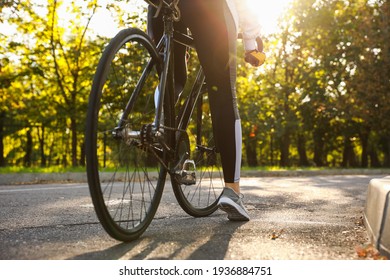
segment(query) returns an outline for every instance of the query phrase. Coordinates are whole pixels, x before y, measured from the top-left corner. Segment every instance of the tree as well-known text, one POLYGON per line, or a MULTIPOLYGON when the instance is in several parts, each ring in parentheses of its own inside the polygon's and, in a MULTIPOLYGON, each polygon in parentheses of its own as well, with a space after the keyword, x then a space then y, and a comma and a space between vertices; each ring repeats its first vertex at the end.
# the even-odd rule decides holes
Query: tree
MULTIPOLYGON (((13 42, 14 48, 5 52, 6 55, 16 57, 13 64, 14 72, 18 73, 14 82, 18 82, 19 87, 14 83, 7 96, 16 96, 22 110, 17 115, 23 117, 28 139, 33 136, 29 127, 34 127, 39 140, 41 159, 41 165, 46 165, 45 152, 45 140, 47 128, 54 130, 66 136, 68 130, 71 135, 71 161, 73 166, 78 165, 82 157, 80 153, 82 145, 77 137, 84 134, 83 125, 87 99, 94 69, 97 63, 98 56, 105 41, 97 40, 97 44, 89 43, 87 35, 88 25, 98 6, 97 1, 74 2, 68 7, 70 14, 75 16, 69 22, 70 29, 66 29, 60 25, 58 18, 61 1, 49 1, 45 6, 38 6, 28 1, 20 1, 22 9, 18 10, 17 14, 13 13, 9 14, 8 23, 17 27, 18 33, 16 38, 23 38, 13 42), (15 94, 16 89, 20 89, 20 93, 15 94)), ((67 162, 66 157, 64 154, 64 162, 67 162)), ((11 108, 16 109, 14 103, 11 108)))
POLYGON ((388 28, 388 5, 386 1, 335 1, 324 1, 304 0, 295 2, 286 21, 290 27, 290 43, 301 63, 296 66, 303 75, 295 82, 301 95, 300 114, 305 125, 312 132, 314 144, 314 162, 319 166, 327 164, 329 152, 340 148, 337 139, 341 132, 343 139, 343 158, 339 163, 345 166, 357 166, 354 146, 356 142, 355 138, 360 137, 364 146, 362 158, 367 156, 368 137, 372 128, 372 122, 383 123, 384 115, 380 116, 381 121, 373 119, 366 113, 372 105, 366 102, 368 94, 378 107, 378 100, 382 100, 382 108, 386 111, 388 101, 381 99, 389 93, 387 85, 389 79, 382 76, 383 72, 388 73, 388 66, 381 64, 386 61, 375 54, 386 48, 378 48, 379 42, 375 37, 378 32, 385 35, 388 28), (363 56, 368 58, 374 56, 365 66, 359 61, 363 56), (364 81, 365 85, 355 83, 360 72, 364 81), (372 75, 372 83, 366 79, 372 75), (379 88, 380 94, 373 93, 374 87, 377 93, 379 88), (380 62, 374 63, 379 58, 380 62), (377 81, 380 76, 382 81, 377 81))

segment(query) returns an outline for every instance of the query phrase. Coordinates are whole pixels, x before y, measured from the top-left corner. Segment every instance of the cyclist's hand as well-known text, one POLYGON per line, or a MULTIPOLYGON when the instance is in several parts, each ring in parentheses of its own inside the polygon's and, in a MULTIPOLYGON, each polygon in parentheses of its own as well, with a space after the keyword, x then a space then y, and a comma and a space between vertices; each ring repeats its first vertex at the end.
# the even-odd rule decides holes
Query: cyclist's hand
POLYGON ((263 42, 261 38, 259 36, 256 40, 257 44, 257 49, 245 52, 245 61, 253 66, 258 67, 264 64, 266 57, 265 53, 263 51, 263 42))
POLYGON ((247 51, 245 54, 245 61, 253 66, 258 67, 264 64, 266 57, 264 53, 257 50, 253 50, 251 51, 247 51))

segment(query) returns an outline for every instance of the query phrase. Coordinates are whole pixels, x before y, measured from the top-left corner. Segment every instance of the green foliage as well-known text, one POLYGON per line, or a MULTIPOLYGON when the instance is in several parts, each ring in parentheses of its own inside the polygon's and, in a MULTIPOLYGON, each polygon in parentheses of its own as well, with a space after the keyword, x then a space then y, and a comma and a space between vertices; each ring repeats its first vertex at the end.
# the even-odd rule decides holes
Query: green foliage
MULTIPOLYGON (((390 43, 390 14, 388 1, 356 0, 295 0, 280 22, 280 31, 264 38, 267 57, 266 64, 259 70, 244 64, 242 57, 238 58, 238 81, 237 88, 243 128, 244 154, 243 164, 253 167, 278 165, 282 167, 298 166, 365 167, 390 166, 390 43)), ((131 12, 126 7, 135 1, 112 1, 104 7, 100 1, 63 1, 49 0, 43 4, 31 0, 5 1, 0 8, 0 22, 13 32, 0 35, 0 166, 76 166, 84 164, 84 126, 87 101, 95 68, 108 39, 97 36, 89 27, 96 13, 104 9, 110 12, 120 26, 137 26, 145 29, 145 5, 140 5, 131 12), (65 6, 68 17, 65 23, 61 13, 65 6)), ((241 44, 237 53, 244 53, 241 44)))
MULTIPOLYGON (((261 117, 257 118, 259 125, 272 123, 271 127, 261 127, 270 135, 269 148, 274 150, 273 139, 278 150, 277 155, 281 166, 299 165, 336 166, 378 166, 378 158, 382 158, 384 165, 389 166, 388 157, 390 139, 388 117, 390 105, 389 94, 390 90, 389 83, 389 4, 385 1, 336 1, 300 0, 295 1, 281 23, 279 32, 268 37, 266 47, 268 58, 264 74, 259 77, 260 90, 246 95, 255 94, 264 100, 261 117)), ((274 162, 273 152, 269 152, 268 160, 274 162)), ((263 138, 256 145, 261 146, 263 138)))
POLYGON ((1 141, 0 150, 0 165, 56 165, 71 166, 83 165, 84 159, 83 151, 85 115, 88 97, 95 69, 107 39, 94 36, 88 26, 98 10, 104 8, 99 6, 99 1, 77 1, 67 2, 51 0, 42 5, 37 2, 20 0, 1 10, 1 18, 4 18, 8 28, 17 30, 8 37, 0 36, 1 43, 0 50, 0 65, 1 69, 0 86, 1 95, 0 100, 1 119, 0 124, 1 141), (67 21, 65 26, 59 14, 67 12, 67 21))
POLYGON ((65 168, 60 166, 40 167, 29 167, 17 166, 14 166, 10 167, 4 167, 0 168, 0 174, 19 173, 58 173, 79 172, 85 172, 85 168, 83 167, 69 167, 65 168))

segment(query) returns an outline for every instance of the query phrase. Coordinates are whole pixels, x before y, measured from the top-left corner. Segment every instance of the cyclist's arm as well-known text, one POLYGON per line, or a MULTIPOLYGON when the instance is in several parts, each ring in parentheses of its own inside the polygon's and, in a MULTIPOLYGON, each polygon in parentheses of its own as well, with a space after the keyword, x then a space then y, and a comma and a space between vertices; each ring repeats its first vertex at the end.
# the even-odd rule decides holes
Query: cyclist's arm
POLYGON ((253 10, 248 4, 247 1, 239 0, 226 0, 231 8, 236 10, 231 12, 238 18, 240 31, 242 35, 244 41, 245 49, 248 51, 257 50, 256 38, 261 37, 261 28, 260 24, 257 19, 258 15, 255 14, 253 10))
POLYGON ((235 19, 238 28, 240 29, 246 52, 245 53, 245 61, 249 63, 253 66, 258 67, 262 65, 265 61, 266 57, 263 51, 263 44, 261 38, 261 27, 254 12, 245 0, 226 0, 228 5, 231 10, 232 14, 235 19))

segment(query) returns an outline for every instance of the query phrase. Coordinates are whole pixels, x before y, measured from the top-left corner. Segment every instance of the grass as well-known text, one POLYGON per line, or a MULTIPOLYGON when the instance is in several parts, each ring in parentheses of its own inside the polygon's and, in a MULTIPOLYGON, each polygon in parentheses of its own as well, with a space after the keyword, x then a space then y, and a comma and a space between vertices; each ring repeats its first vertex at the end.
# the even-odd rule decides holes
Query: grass
POLYGON ((269 166, 261 166, 253 167, 243 166, 242 169, 244 171, 285 171, 308 170, 320 170, 333 169, 335 168, 325 167, 301 167, 297 166, 291 167, 269 166))
POLYGON ((0 174, 19 173, 58 173, 77 172, 85 172, 85 167, 63 167, 59 166, 45 167, 27 167, 11 166, 9 167, 1 167, 0 170, 0 174))
MULTIPOLYGON (((58 173, 79 172, 85 172, 85 167, 64 167, 60 166, 44 167, 28 167, 12 166, 7 167, 0 167, 0 174, 19 173, 58 173)), ((253 167, 243 166, 241 171, 296 171, 300 170, 309 171, 330 170, 345 169, 357 169, 355 168, 351 168, 329 167, 297 167, 299 166, 291 167, 267 166, 263 166, 253 167)), ((366 168, 369 169, 376 169, 374 168, 366 168)))
MULTIPOLYGON (((78 172, 85 172, 85 167, 64 167, 60 166, 44 167, 28 167, 12 166, 7 167, 0 167, 0 174, 17 173, 57 173, 78 172)), ((302 167, 290 167, 268 166, 263 166, 253 167, 243 166, 242 169, 244 171, 285 171, 308 170, 321 170, 336 169, 334 168, 302 167)))

